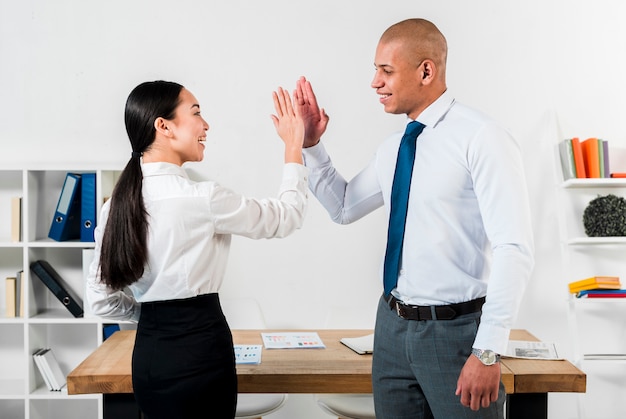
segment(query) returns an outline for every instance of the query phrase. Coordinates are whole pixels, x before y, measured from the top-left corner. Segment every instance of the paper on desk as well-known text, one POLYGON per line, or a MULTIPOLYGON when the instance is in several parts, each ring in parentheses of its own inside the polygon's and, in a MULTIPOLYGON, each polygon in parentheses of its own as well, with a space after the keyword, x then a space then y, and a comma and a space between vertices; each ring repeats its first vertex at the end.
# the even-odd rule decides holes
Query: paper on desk
POLYGON ((236 364, 261 364, 262 345, 239 345, 235 344, 234 347, 235 356, 235 360, 236 364))
POLYGON ((508 344, 507 353, 502 355, 504 357, 529 359, 544 360, 563 360, 558 356, 555 345, 552 343, 537 341, 530 341, 510 340, 508 344))
POLYGON ((357 337, 345 337, 340 339, 340 342, 359 354, 369 354, 373 353, 374 333, 363 336, 357 337))
POLYGON ((319 335, 315 332, 277 332, 275 333, 261 333, 263 340, 266 349, 281 349, 304 348, 326 348, 319 335))

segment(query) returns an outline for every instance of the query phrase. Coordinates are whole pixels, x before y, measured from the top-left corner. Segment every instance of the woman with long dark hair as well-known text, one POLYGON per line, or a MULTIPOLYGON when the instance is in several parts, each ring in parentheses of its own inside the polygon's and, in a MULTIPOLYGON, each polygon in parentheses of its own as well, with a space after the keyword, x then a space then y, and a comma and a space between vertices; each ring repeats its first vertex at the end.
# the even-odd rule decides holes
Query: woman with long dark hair
POLYGON ((131 157, 121 174, 110 199, 103 206, 95 236, 95 255, 87 280, 87 301, 95 315, 110 319, 138 321, 137 332, 132 361, 132 375, 135 398, 146 419, 199 417, 198 412, 206 411, 203 417, 234 418, 236 405, 237 387, 232 336, 220 306, 218 294, 223 278, 232 234, 255 238, 284 237, 301 227, 306 209, 307 170, 302 164, 303 122, 288 93, 280 88, 273 94, 276 114, 272 116, 276 130, 284 143, 285 156, 282 181, 277 198, 255 199, 244 197, 212 181, 192 182, 182 167, 183 163, 203 160, 208 125, 201 115, 199 102, 187 89, 175 82, 155 81, 142 83, 131 92, 126 102, 125 117, 126 130, 132 147, 131 157))

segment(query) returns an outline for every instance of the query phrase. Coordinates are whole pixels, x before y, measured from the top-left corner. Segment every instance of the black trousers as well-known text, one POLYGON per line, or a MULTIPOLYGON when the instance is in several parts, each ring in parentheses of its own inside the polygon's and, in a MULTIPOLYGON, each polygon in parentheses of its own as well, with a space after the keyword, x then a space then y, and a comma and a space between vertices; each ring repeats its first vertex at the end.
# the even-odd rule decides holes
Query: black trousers
POLYGON ((135 397, 145 419, 205 418, 234 419, 237 397, 237 383, 232 335, 221 309, 218 294, 208 294, 188 299, 146 303, 142 305, 132 360, 132 378, 135 397))

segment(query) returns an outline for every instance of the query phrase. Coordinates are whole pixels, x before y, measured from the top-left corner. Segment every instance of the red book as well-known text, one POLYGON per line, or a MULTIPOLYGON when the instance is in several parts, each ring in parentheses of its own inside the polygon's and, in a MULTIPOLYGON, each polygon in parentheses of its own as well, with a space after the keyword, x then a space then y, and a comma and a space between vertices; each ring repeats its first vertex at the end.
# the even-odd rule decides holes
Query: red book
POLYGON ((587 179, 588 178, 601 178, 600 161, 600 155, 598 147, 598 143, 597 138, 589 138, 589 139, 582 141, 581 144, 585 169, 587 179))
POLYGON ((580 298, 626 298, 626 290, 622 289, 616 290, 584 290, 577 293, 577 297, 580 298))
POLYGON ((587 178, 586 174, 583 153, 581 144, 579 138, 576 137, 571 139, 573 152, 576 171, 576 178, 587 178))

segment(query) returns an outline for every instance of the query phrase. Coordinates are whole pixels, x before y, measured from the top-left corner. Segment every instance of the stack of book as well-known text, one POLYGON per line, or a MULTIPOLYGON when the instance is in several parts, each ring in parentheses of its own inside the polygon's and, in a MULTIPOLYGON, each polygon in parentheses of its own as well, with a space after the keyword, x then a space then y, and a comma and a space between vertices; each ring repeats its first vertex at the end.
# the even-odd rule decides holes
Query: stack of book
POLYGON ((66 386, 66 376, 64 375, 54 354, 50 348, 43 348, 33 352, 33 357, 36 365, 43 378, 46 385, 50 391, 61 391, 62 388, 66 386))
POLYGON ((616 276, 594 276, 569 283, 569 292, 576 295, 579 298, 596 298, 619 297, 626 297, 626 290, 621 290, 621 285, 620 278, 616 276))
POLYGON ((570 139, 565 139, 559 143, 559 152, 564 180, 575 178, 607 178, 612 177, 609 164, 609 152, 608 141, 596 138, 591 138, 581 141, 577 137, 570 139))

